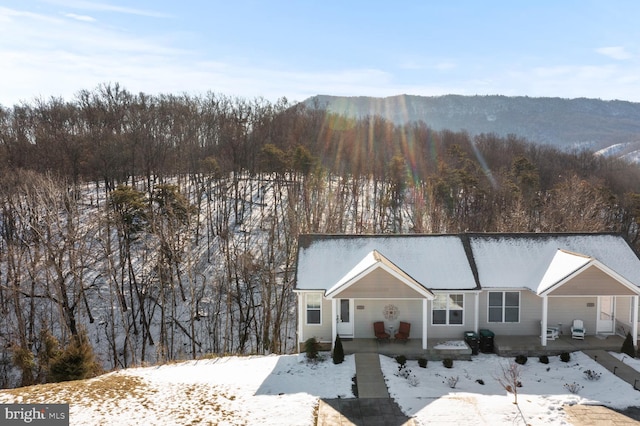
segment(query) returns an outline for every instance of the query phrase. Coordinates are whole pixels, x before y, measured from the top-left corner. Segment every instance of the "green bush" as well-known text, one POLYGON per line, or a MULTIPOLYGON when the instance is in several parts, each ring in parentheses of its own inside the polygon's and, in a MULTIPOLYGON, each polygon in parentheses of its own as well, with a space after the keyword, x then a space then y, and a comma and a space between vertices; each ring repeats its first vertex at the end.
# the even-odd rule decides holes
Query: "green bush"
POLYGON ((515 358, 515 362, 521 365, 527 364, 526 363, 528 359, 527 356, 523 355, 517 355, 515 358))
POLYGON ((405 365, 407 360, 406 356, 402 355, 399 355, 395 357, 395 359, 399 365, 405 365))
POLYGON ((571 357, 570 353, 568 352, 564 352, 560 354, 560 359, 561 361, 566 363, 570 361, 571 357))
POLYGON ((306 354, 306 358, 309 360, 317 360, 319 351, 319 344, 315 338, 311 337, 311 338, 307 339, 304 344, 304 351, 306 354))
POLYGON ((636 355, 635 349, 633 344, 633 340, 632 336, 630 332, 627 332, 626 337, 622 345, 621 349, 621 353, 623 353, 635 359, 636 355))
POLYGON ((542 355, 540 356, 539 357, 539 362, 545 364, 549 364, 549 357, 546 355, 542 355))
POLYGON ((426 368, 427 366, 427 359, 425 358, 418 358, 418 363, 421 368, 426 368))
POLYGON ((333 353, 333 363, 335 364, 339 364, 343 362, 344 360, 344 351, 342 343, 340 338, 338 334, 336 337, 333 353))
POLYGON ((99 373, 99 365, 96 361, 94 353, 85 333, 82 333, 73 337, 69 343, 59 355, 51 362, 49 370, 49 379, 53 382, 58 382, 76 380, 80 380, 93 377, 99 373))
POLYGON ((452 368, 453 366, 453 359, 449 358, 444 358, 442 362, 444 367, 447 368, 452 368))

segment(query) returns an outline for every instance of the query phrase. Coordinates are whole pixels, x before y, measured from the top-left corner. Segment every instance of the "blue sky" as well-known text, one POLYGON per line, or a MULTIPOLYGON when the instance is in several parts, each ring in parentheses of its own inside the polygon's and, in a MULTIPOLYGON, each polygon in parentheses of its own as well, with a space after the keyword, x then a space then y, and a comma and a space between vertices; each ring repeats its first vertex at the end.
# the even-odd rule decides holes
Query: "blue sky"
POLYGON ((0 104, 6 106, 54 96, 71 100, 82 89, 92 90, 102 83, 116 82, 132 92, 201 94, 207 91, 250 99, 261 97, 274 101, 284 96, 295 102, 317 94, 357 96, 488 94, 616 99, 640 102, 640 2, 635 0, 441 1, 312 0, 287 1, 211 0, 207 1, 35 0, 0 0, 0 104))

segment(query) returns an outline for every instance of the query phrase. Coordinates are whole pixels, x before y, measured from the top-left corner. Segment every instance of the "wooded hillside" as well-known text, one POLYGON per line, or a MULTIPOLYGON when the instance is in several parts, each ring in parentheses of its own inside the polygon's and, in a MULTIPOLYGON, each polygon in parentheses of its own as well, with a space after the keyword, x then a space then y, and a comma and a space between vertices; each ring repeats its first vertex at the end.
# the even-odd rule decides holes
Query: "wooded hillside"
MULTIPOLYGON (((621 231, 636 246, 639 238, 640 170, 636 165, 583 152, 570 154, 519 139, 431 130, 424 125, 399 126, 377 117, 350 119, 286 103, 238 99, 212 94, 203 97, 133 94, 114 84, 79 93, 73 101, 55 99, 1 109, 0 116, 0 199, 0 385, 4 387, 52 380, 74 352, 86 353, 87 342, 105 369, 224 353, 277 353, 295 350, 295 298, 291 291, 295 277, 296 238, 301 233, 405 233, 621 231)), ((79 372, 92 375, 93 366, 79 372)))

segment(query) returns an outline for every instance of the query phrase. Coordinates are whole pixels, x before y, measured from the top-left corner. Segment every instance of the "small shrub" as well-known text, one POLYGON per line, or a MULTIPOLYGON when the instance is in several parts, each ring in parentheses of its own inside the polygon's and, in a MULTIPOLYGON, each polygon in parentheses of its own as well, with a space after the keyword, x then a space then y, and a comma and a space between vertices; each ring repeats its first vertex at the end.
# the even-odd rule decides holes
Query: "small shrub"
POLYGON ((566 363, 570 361, 571 357, 570 353, 568 352, 564 352, 560 354, 560 359, 561 361, 566 363))
POLYGON ((407 379, 408 383, 412 386, 415 387, 419 385, 419 380, 415 374, 412 374, 412 371, 406 367, 406 364, 399 364, 398 366, 398 370, 395 374, 396 376, 401 377, 407 379))
POLYGON ((596 372, 592 370, 589 369, 584 371, 585 376, 588 380, 593 381, 599 380, 601 377, 601 373, 596 372))
POLYGON ((409 384, 409 385, 413 387, 417 387, 419 384, 419 380, 416 375, 411 374, 407 379, 409 384))
POLYGON ((352 383, 351 387, 353 395, 357 398, 358 396, 357 377, 354 375, 352 378, 352 383))
POLYGON ((621 353, 623 353, 631 357, 631 358, 635 358, 635 349, 633 344, 633 340, 632 336, 630 332, 627 332, 626 337, 622 345, 621 349, 621 353))
POLYGON ((515 362, 521 365, 527 364, 526 363, 528 359, 527 356, 523 355, 517 355, 515 358, 515 362))
POLYGON ((79 335, 73 336, 70 342, 64 349, 50 364, 50 381, 57 382, 76 380, 80 380, 96 376, 100 371, 99 363, 96 361, 92 346, 91 346, 85 333, 81 332, 79 335))
POLYGON ((333 354, 332 355, 333 363, 335 364, 339 364, 343 362, 344 360, 344 351, 342 343, 340 338, 338 334, 336 337, 333 354))
POLYGON ((318 359, 319 348, 319 344, 315 338, 311 337, 312 338, 307 339, 304 344, 304 350, 306 354, 306 357, 308 360, 315 361, 318 359))
POLYGON ((396 360, 398 364, 403 365, 405 365, 407 360, 406 356, 402 355, 399 355, 395 357, 395 361, 396 360))
POLYGON ((539 362, 545 364, 549 364, 549 357, 546 355, 542 355, 540 356, 539 357, 539 362))
POLYGON ((575 382, 571 382, 573 383, 565 383, 563 387, 568 391, 573 394, 578 394, 580 390, 584 388, 583 386, 575 382))
POLYGON ((426 358, 419 358, 418 361, 418 365, 422 368, 426 368, 428 363, 426 358))
POLYGON ((453 359, 449 358, 444 358, 442 362, 444 367, 447 368, 452 368, 453 366, 453 359))
POLYGON ((455 389, 456 386, 459 380, 459 377, 457 376, 455 377, 449 377, 446 379, 447 383, 450 388, 455 389))

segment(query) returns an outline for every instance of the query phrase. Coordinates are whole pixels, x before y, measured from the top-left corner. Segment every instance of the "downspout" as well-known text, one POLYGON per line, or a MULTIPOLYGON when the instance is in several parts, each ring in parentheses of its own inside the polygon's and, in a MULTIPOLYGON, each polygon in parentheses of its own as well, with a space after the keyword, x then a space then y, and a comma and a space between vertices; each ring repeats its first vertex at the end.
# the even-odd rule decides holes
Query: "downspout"
POLYGON ((633 344, 637 349, 638 341, 638 311, 639 295, 633 296, 632 320, 632 332, 633 344))
POLYGON ((304 320, 301 313, 306 312, 303 305, 305 296, 305 293, 296 292, 298 304, 297 302, 297 307, 298 311, 296 316, 298 321, 297 325, 298 343, 298 352, 300 352, 304 336, 304 332, 303 327, 304 320))

